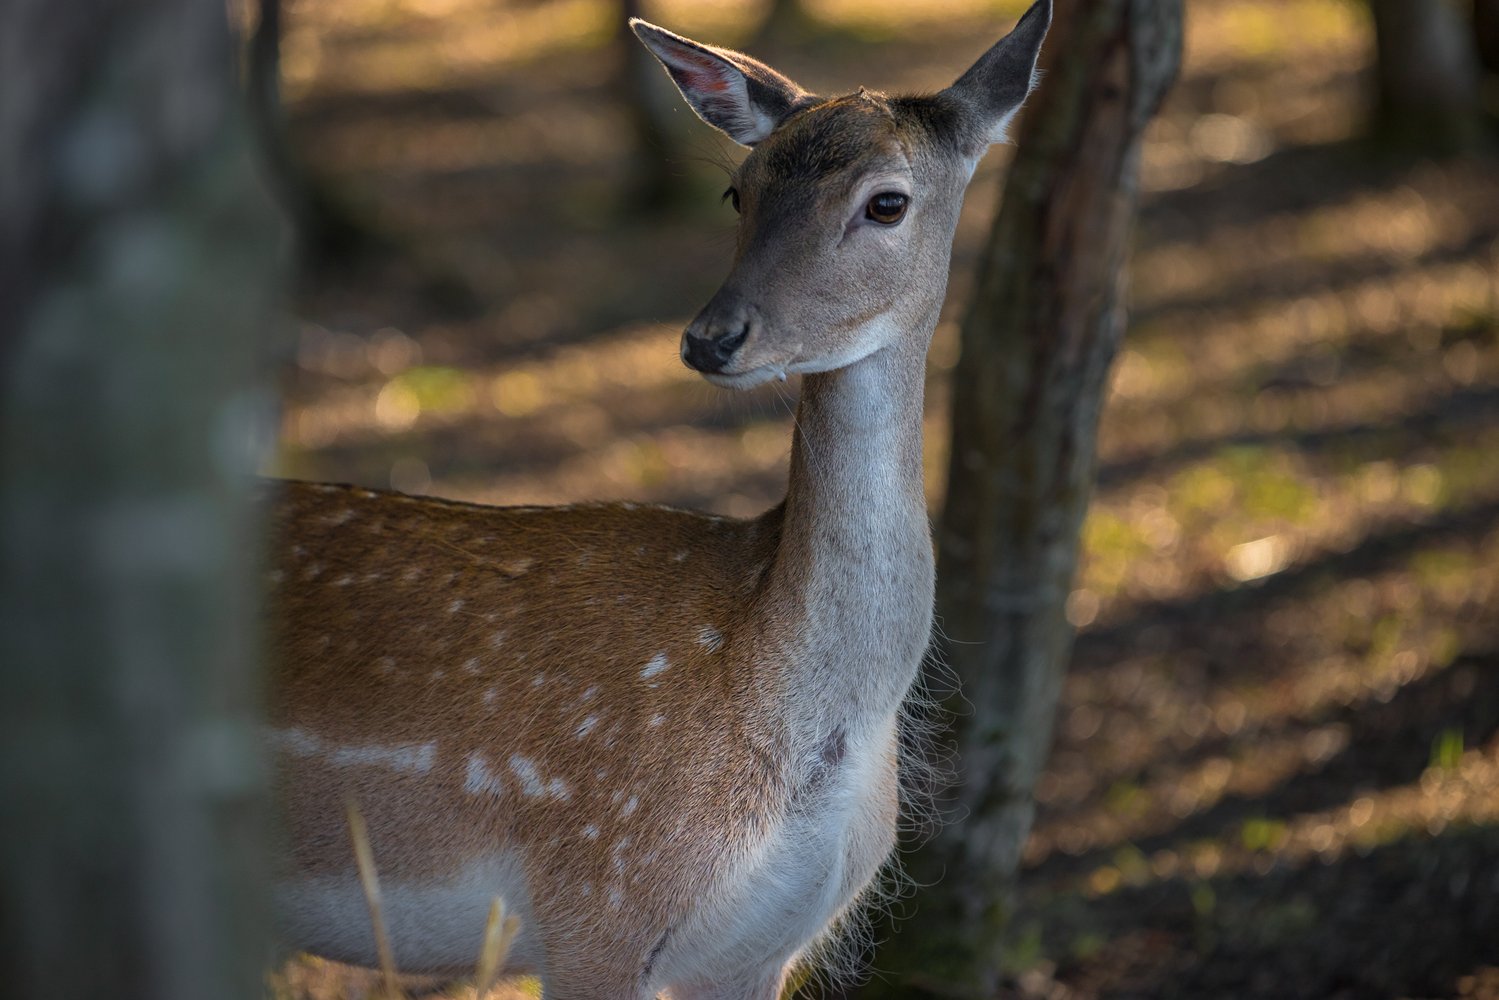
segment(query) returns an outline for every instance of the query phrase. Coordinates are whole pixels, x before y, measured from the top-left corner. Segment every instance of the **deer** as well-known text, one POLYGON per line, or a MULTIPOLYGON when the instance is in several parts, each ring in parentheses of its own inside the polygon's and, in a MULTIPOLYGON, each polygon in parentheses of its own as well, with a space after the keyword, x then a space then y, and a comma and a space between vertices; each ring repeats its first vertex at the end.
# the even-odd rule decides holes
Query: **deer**
POLYGON ((975 168, 1038 82, 1037 58, 1053 12, 1042 0, 946 90, 899 97, 868 90, 820 98, 753 57, 692 40, 635 18, 630 25, 702 120, 748 149, 725 195, 738 213, 736 247, 727 279, 681 334, 680 358, 711 384, 739 390, 796 374, 802 378, 785 500, 756 518, 738 519, 623 501, 556 507, 490 507, 331 484, 279 482, 271 507, 268 736, 286 837, 273 892, 287 946, 355 964, 374 965, 377 951, 346 830, 345 802, 357 801, 380 876, 389 946, 404 972, 445 974, 473 967, 492 899, 521 919, 506 971, 539 975, 546 1000, 774 1000, 796 967, 860 903, 893 853, 900 818, 901 707, 917 677, 933 626, 934 552, 922 477, 925 360, 944 300, 960 205, 975 168))

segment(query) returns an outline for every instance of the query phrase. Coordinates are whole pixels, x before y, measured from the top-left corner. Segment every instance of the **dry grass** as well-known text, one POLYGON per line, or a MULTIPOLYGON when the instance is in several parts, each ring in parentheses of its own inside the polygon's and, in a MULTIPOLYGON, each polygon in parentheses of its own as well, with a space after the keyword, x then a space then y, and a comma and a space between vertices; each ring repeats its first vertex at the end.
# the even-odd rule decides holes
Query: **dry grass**
POLYGON ((357 970, 303 955, 270 976, 269 990, 273 1000, 410 1000, 410 990, 429 1000, 516 1000, 538 996, 534 983, 518 982, 495 990, 507 957, 520 928, 519 916, 506 914, 504 901, 496 895, 488 914, 472 984, 454 983, 444 984, 429 977, 403 977, 398 973, 385 921, 378 871, 365 820, 356 802, 352 798, 345 805, 352 847, 369 914, 379 960, 379 970, 357 970))

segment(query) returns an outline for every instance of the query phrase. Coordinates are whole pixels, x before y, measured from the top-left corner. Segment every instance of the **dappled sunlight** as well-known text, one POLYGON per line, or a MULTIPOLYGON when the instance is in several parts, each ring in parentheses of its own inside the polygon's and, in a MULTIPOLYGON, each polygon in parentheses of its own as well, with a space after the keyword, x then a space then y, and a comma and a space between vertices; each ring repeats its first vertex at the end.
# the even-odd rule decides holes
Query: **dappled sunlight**
MULTIPOLYGON (((1086 896, 1103 896, 1126 886, 1142 886, 1153 880, 1178 878, 1201 879, 1254 871, 1262 874, 1273 866, 1300 866, 1311 862, 1332 863, 1350 852, 1363 852, 1407 837, 1441 835, 1449 825, 1499 825, 1499 747, 1448 753, 1452 760, 1428 767, 1414 783, 1368 793, 1330 809, 1298 815, 1290 819, 1255 817, 1238 824, 1237 836, 1194 840, 1147 854, 1128 844, 1115 850, 1109 862, 1081 875, 1079 887, 1086 896)), ((1181 793, 1185 802, 1195 803, 1221 795, 1231 765, 1220 758, 1208 763, 1208 775, 1189 777, 1181 793)), ((1314 740, 1319 748, 1330 741, 1314 740)))
MULTIPOLYGON (((1490 642, 1491 606, 1499 595, 1499 531, 1469 544, 1436 543, 1387 561, 1377 572, 1350 575, 1236 609, 1227 606, 1201 624, 1153 636, 1157 650, 1132 654, 1100 670, 1080 669, 1068 677, 1053 767, 1041 786, 1040 801, 1059 810, 1054 820, 1042 820, 1032 847, 1038 860, 1052 842, 1097 845, 1144 831, 1111 806, 1107 793, 1123 780, 1133 789, 1129 801, 1139 808, 1133 822, 1160 823, 1165 812, 1176 813, 1185 773, 1212 774, 1211 758, 1242 747, 1244 774, 1257 781, 1319 764, 1324 755, 1342 748, 1329 740, 1339 712, 1387 703, 1403 689, 1448 669, 1464 651, 1490 642), (1113 814, 1109 832, 1068 812, 1091 802, 1100 815, 1113 814), (1133 787, 1148 770, 1148 786, 1133 787)), ((1233 772, 1223 771, 1224 790, 1233 772)))
POLYGON ((346 94, 375 94, 448 88, 476 81, 492 81, 497 73, 516 65, 536 61, 555 51, 600 47, 616 30, 611 7, 596 0, 550 0, 534 4, 512 4, 490 0, 363 0, 345 5, 302 0, 288 11, 297 29, 287 37, 284 72, 288 96, 295 99, 319 90, 335 89, 346 94))
MULTIPOLYGON (((1225 310, 1243 304, 1231 295, 1235 288, 1274 289, 1280 284, 1294 289, 1298 279, 1305 279, 1307 265, 1330 264, 1360 265, 1362 270, 1385 276, 1429 258, 1473 251, 1472 241, 1486 235, 1499 208, 1499 180, 1480 163, 1425 167, 1390 189, 1359 192, 1297 212, 1284 212, 1235 224, 1220 224, 1207 234, 1142 247, 1135 261, 1134 299, 1138 307, 1148 311, 1201 305, 1225 310)), ((1497 280, 1491 272, 1469 278, 1490 301, 1497 280)), ((1390 295, 1384 313, 1396 312, 1406 295, 1390 295)), ((1329 294, 1348 291, 1334 286, 1329 294)), ((1470 300, 1475 289, 1464 289, 1470 300)))

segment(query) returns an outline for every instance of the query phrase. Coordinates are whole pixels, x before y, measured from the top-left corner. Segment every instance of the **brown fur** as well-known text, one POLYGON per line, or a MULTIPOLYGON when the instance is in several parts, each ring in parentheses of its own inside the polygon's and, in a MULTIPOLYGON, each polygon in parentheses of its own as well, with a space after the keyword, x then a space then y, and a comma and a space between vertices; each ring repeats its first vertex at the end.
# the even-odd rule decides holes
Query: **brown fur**
POLYGON ((344 746, 438 744, 433 771, 420 777, 303 761, 295 778, 283 770, 279 790, 300 871, 345 874, 352 865, 344 822, 344 796, 354 795, 366 816, 382 874, 392 879, 452 876, 456 862, 547 829, 554 836, 535 863, 548 882, 536 895, 565 910, 580 884, 609 885, 608 854, 589 857, 582 829, 593 824, 603 845, 629 834, 637 854, 681 850, 699 831, 754 826, 783 809, 787 790, 773 761, 787 756, 775 733, 747 729, 746 706, 772 704, 784 696, 776 676, 746 665, 775 661, 775 634, 795 633, 794 610, 776 604, 764 585, 779 533, 779 508, 752 522, 712 518, 681 511, 602 505, 536 510, 491 508, 318 484, 285 483, 275 505, 277 586, 269 610, 274 622, 271 722, 344 746), (464 792, 465 770, 471 753, 481 753, 500 774, 512 754, 547 763, 546 780, 561 779, 570 789, 567 799, 514 797, 502 816, 487 799, 464 792), (620 819, 619 789, 645 790, 631 815, 620 819), (663 651, 671 666, 646 680, 641 669, 663 651), (689 770, 679 767, 681 745, 704 748, 689 770), (720 633, 717 649, 699 636, 705 626, 720 633), (623 759, 608 754, 617 741, 631 748, 623 759), (582 737, 576 733, 590 715, 600 720, 582 737))

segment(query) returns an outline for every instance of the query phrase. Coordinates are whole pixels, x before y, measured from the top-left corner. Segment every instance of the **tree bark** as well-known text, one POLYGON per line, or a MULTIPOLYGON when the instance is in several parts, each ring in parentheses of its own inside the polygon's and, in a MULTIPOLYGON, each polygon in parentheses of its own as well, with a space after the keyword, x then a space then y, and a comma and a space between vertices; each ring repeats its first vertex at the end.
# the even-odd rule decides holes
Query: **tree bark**
POLYGON ((263 995, 261 773, 255 717, 253 546, 249 491, 256 414, 270 409, 256 379, 274 271, 277 223, 253 181, 233 77, 235 61, 223 4, 184 0, 11 0, 0 9, 0 477, 0 844, 0 962, 9 994, 28 997, 195 1000, 263 995))
POLYGON ((1390 141, 1448 152, 1464 150, 1478 142, 1482 133, 1476 46, 1460 15, 1451 0, 1369 0, 1377 39, 1375 129, 1390 141))
POLYGON ((917 918, 901 924, 875 964, 889 976, 869 993, 909 998, 920 988, 941 996, 992 996, 1000 975, 1000 950, 1021 850, 1032 823, 1034 786, 1050 746, 1055 709, 1073 636, 1064 611, 1075 570, 1079 530, 1093 483, 1096 428, 1103 387, 1123 329, 1124 270, 1138 195, 1138 169, 1143 132, 1178 74, 1183 14, 1178 0, 1059 0, 1048 46, 1051 66, 1020 127, 1018 148, 962 335, 962 356, 954 374, 949 490, 939 532, 938 615, 949 644, 943 650, 972 709, 953 707, 959 783, 954 820, 907 861, 918 885, 917 918))

